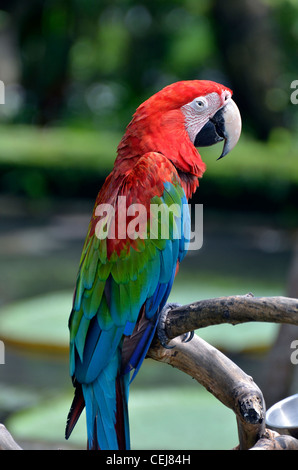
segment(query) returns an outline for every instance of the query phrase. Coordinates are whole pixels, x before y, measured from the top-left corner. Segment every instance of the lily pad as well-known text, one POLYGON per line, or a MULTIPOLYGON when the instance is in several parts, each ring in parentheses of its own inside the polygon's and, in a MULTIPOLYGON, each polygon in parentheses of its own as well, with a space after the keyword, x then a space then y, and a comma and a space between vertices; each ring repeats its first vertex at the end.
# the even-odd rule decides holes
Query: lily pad
MULTIPOLYGON (((131 387, 129 406, 131 437, 131 444, 133 449, 229 449, 237 445, 237 428, 234 413, 219 402, 205 390, 194 387, 168 387, 157 389, 139 389, 135 390, 131 387)), ((59 443, 60 449, 67 445, 64 437, 65 421, 72 398, 69 394, 40 405, 34 408, 19 412, 9 419, 6 425, 16 440, 59 443)), ((86 448, 86 434, 85 417, 83 413, 67 443, 81 449, 86 448)))
POLYGON ((66 352, 68 347, 68 318, 71 310, 72 300, 72 292, 58 292, 37 297, 3 307, 0 311, 0 339, 6 344, 27 348, 39 350, 47 350, 61 352, 66 352))

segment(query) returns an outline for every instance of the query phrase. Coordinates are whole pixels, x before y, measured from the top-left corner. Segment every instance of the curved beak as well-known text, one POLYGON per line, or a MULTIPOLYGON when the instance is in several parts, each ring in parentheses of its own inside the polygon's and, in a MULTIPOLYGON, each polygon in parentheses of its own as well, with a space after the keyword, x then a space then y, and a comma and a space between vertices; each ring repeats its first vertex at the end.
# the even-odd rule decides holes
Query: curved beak
POLYGON ((238 141, 241 133, 242 123, 240 113, 238 108, 234 101, 230 99, 227 104, 218 110, 213 117, 209 119, 209 120, 197 135, 195 139, 194 146, 199 147, 210 146, 220 141, 224 141, 223 151, 218 160, 226 155, 234 148, 238 141))

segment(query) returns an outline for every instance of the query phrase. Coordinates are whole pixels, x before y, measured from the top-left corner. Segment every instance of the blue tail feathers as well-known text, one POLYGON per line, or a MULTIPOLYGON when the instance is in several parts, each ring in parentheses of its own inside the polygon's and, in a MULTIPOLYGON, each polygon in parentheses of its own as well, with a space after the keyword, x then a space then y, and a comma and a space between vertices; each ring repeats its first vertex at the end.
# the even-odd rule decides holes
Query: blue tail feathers
POLYGON ((117 353, 109 364, 92 383, 86 384, 82 386, 85 401, 88 436, 88 449, 115 450, 126 450, 130 449, 129 425, 128 420, 128 410, 127 406, 128 402, 129 374, 120 376, 118 372, 118 360, 117 353))

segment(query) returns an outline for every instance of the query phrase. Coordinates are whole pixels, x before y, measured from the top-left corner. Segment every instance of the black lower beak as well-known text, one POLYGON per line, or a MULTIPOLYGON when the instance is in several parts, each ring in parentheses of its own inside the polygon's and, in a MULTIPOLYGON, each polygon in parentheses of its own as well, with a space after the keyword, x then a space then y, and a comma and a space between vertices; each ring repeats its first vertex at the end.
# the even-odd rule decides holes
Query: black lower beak
POLYGON ((222 107, 205 125, 197 135, 195 139, 194 145, 197 147, 202 147, 211 146, 215 144, 224 140, 225 139, 224 132, 224 125, 223 112, 222 107))

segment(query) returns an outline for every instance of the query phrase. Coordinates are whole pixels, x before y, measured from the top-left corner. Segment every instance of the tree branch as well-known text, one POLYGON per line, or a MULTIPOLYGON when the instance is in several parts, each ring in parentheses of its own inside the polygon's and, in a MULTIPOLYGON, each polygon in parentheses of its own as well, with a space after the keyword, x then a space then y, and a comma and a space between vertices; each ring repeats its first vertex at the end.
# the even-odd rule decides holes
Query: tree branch
POLYGON ((282 297, 267 297, 255 298, 251 293, 244 296, 236 296, 224 297, 196 302, 189 305, 178 307, 168 311, 164 325, 166 336, 171 339, 170 344, 174 349, 165 349, 156 336, 148 352, 148 356, 158 361, 167 363, 179 369, 194 378, 226 406, 234 411, 237 420, 240 450, 253 448, 262 439, 260 446, 264 448, 292 448, 298 445, 298 439, 287 439, 273 440, 272 433, 265 429, 265 418, 266 410, 262 392, 250 377, 222 353, 196 335, 189 343, 182 342, 180 335, 206 326, 224 323, 237 324, 252 321, 298 324, 298 300, 282 297), (267 441, 272 441, 269 445, 267 441))
POLYGON ((0 424, 0 450, 22 450, 20 446, 16 443, 11 435, 7 430, 3 424, 0 424))
POLYGON ((209 326, 227 323, 234 325, 246 322, 261 322, 284 323, 298 325, 298 300, 285 297, 254 297, 253 294, 223 297, 199 301, 185 306, 177 307, 169 311, 165 323, 165 332, 168 338, 171 339, 190 331, 209 326))
POLYGON ((277 432, 276 435, 266 435, 259 440, 250 450, 298 450, 298 440, 291 436, 287 435, 279 435, 277 432))

